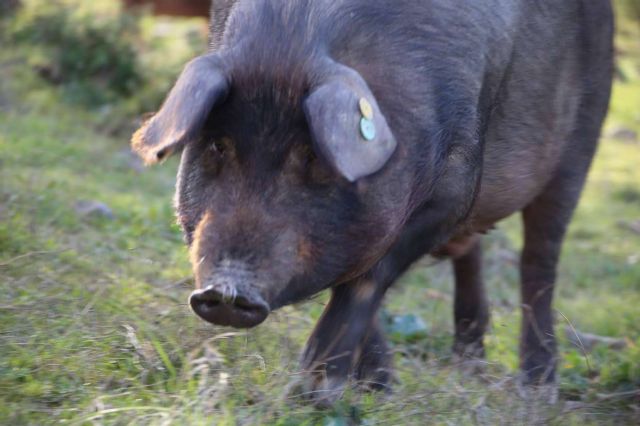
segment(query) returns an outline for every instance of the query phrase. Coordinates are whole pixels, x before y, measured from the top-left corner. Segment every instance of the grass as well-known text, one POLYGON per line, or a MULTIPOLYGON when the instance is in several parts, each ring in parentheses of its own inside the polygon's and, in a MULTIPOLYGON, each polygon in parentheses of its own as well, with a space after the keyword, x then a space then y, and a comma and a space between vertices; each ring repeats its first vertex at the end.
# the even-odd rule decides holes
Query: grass
MULTIPOLYGON (((598 156, 565 245, 559 273, 556 301, 561 360, 559 367, 560 402, 553 406, 528 402, 517 396, 515 383, 519 318, 516 259, 521 240, 519 218, 509 219, 486 238, 486 277, 492 304, 492 328, 487 338, 488 364, 481 375, 468 375, 450 359, 452 275, 448 264, 418 265, 391 291, 386 308, 391 314, 413 313, 427 322, 428 336, 415 342, 398 342, 393 345, 399 383, 390 396, 350 392, 334 410, 317 411, 296 397, 293 391, 298 376, 298 355, 322 308, 324 299, 283 309, 255 330, 238 331, 206 325, 191 314, 185 302, 192 285, 186 253, 170 205, 176 162, 140 172, 128 153, 125 132, 109 127, 110 108, 88 109, 65 101, 60 88, 50 86, 35 75, 24 50, 8 48, 0 52, 0 350, 0 424, 267 424, 271 425, 424 424, 620 424, 636 422, 640 411, 640 235, 629 226, 640 218, 640 142, 617 138, 620 128, 640 133, 640 26, 622 18, 618 36, 619 64, 626 80, 616 82, 611 112, 598 156), (599 346, 586 355, 568 342, 563 330, 567 324, 582 332, 626 338, 626 349, 614 350, 599 346), (77 215, 73 205, 81 200, 98 200, 110 206, 115 218, 77 215)), ((161 61, 161 50, 151 43, 145 61, 161 61)), ((157 21, 147 19, 145 32, 153 33, 157 21)))

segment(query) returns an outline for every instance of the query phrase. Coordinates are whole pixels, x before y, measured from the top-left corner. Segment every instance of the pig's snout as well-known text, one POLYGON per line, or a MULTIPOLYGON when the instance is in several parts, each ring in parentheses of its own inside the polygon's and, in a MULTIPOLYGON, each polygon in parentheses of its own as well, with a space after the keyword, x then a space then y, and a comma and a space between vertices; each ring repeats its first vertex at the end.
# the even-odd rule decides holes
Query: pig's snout
POLYGON ((269 306, 259 295, 246 292, 239 291, 234 287, 210 285, 207 288, 195 290, 189 298, 189 303, 194 312, 200 317, 206 321, 217 325, 228 326, 239 328, 248 328, 256 326, 263 322, 267 317, 269 313, 269 306))

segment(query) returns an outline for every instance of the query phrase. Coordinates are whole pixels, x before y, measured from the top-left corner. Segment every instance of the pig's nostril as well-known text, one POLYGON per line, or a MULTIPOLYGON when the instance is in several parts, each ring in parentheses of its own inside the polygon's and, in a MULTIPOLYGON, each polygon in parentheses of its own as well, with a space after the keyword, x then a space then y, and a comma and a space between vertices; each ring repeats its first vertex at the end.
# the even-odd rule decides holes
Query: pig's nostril
POLYGON ((201 305, 209 307, 213 307, 219 305, 223 300, 222 294, 211 287, 203 290, 198 290, 194 291, 190 297, 190 305, 195 308, 196 306, 200 307, 201 305))
POLYGON ((268 316, 269 308, 267 304, 257 295, 250 297, 242 294, 238 294, 234 288, 231 292, 228 288, 221 289, 211 286, 204 289, 196 290, 190 295, 189 303, 195 313, 206 321, 220 325, 228 325, 236 327, 251 327, 259 324, 268 316))

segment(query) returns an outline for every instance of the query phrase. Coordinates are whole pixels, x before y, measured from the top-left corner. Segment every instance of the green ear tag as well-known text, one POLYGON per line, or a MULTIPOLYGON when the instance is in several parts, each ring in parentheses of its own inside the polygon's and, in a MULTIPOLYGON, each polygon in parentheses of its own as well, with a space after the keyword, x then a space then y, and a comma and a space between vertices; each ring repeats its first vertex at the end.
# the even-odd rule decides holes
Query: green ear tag
POLYGON ((367 141, 371 141, 375 139, 376 135, 376 130, 374 122, 368 119, 363 117, 360 122, 360 129, 362 137, 367 141))

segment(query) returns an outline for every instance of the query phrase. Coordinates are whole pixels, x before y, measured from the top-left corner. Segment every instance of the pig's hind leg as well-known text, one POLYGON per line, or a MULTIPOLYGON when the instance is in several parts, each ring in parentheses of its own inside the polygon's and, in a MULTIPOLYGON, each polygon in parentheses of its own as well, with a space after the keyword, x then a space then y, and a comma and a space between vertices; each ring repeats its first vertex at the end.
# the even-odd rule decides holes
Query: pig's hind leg
POLYGON ((520 365, 524 375, 524 383, 535 384, 553 383, 555 379, 556 351, 556 343, 553 326, 552 301, 556 276, 556 269, 565 233, 573 211, 577 203, 591 158, 584 158, 581 166, 575 157, 571 163, 564 166, 550 183, 545 191, 523 210, 524 234, 524 245, 520 263, 522 316, 520 351, 520 365))
POLYGON ((453 348, 454 354, 464 359, 483 358, 485 354, 483 340, 489 318, 489 313, 482 275, 482 253, 481 240, 478 236, 466 252, 453 259, 455 282, 454 317, 455 331, 455 338, 453 348))
POLYGON ((581 46, 585 50, 580 67, 583 86, 581 90, 582 98, 573 129, 568 138, 567 148, 554 175, 543 191, 523 210, 524 242, 520 269, 521 277, 522 323, 520 350, 520 364, 525 383, 532 384, 554 383, 556 362, 556 344, 553 327, 552 300, 556 274, 556 267, 565 233, 585 181, 595 151, 601 128, 608 106, 611 85, 613 20, 610 3, 603 1, 585 2, 581 46))
POLYGON ((556 277, 556 269, 565 233, 578 200, 596 147, 603 115, 603 108, 598 112, 590 113, 586 107, 572 136, 571 147, 564 155, 554 176, 540 195, 531 202, 523 211, 524 233, 524 246, 521 257, 520 271, 521 279, 522 322, 520 348, 520 365, 525 383, 530 384, 554 383, 557 353, 553 325, 552 299, 556 277))

